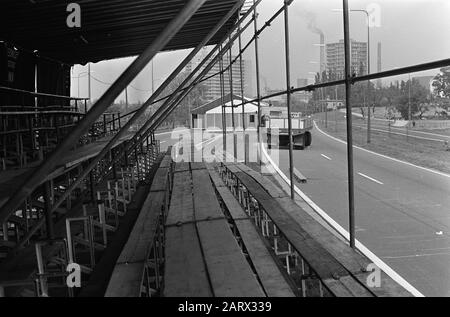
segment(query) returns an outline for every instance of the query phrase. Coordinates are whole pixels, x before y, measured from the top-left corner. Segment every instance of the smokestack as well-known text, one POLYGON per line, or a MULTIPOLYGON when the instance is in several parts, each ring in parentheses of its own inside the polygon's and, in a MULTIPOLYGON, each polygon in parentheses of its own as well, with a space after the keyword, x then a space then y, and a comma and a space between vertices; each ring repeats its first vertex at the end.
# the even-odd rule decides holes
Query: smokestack
POLYGON ((324 71, 325 71, 326 67, 325 62, 326 64, 325 57, 325 38, 323 33, 321 31, 320 36, 320 70, 321 76, 324 71))
MULTIPOLYGON (((378 42, 378 51, 377 55, 378 60, 377 65, 377 71, 380 72, 382 71, 382 49, 381 42, 378 42)), ((379 80, 378 78, 377 83, 378 88, 381 88, 382 86, 382 82, 380 78, 379 80)))

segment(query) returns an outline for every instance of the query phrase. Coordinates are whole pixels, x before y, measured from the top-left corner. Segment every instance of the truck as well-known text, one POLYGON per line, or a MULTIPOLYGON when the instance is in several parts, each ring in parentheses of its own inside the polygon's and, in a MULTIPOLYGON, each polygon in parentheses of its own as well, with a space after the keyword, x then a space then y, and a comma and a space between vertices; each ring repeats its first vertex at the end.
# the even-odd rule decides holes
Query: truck
MULTIPOLYGON (((286 112, 282 111, 275 111, 271 110, 262 114, 261 121, 261 126, 266 129, 268 147, 270 148, 274 143, 273 141, 281 147, 288 146, 289 142, 288 117, 286 112), (278 140, 273 140, 274 134, 274 129, 278 129, 278 140)), ((312 144, 312 138, 311 131, 313 127, 313 122, 311 117, 302 116, 302 113, 298 112, 291 113, 292 119, 292 125, 293 143, 294 149, 304 149, 308 147, 312 144)))

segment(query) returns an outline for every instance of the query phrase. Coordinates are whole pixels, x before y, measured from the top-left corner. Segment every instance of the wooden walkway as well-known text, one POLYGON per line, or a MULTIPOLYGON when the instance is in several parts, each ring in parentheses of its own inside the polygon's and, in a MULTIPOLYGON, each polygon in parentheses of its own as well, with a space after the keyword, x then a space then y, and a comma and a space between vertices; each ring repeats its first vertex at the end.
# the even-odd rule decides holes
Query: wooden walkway
POLYGON ((164 284, 163 295, 167 297, 207 297, 211 296, 222 297, 261 297, 266 295, 264 291, 231 230, 227 219, 221 207, 208 171, 204 164, 177 164, 175 169, 173 193, 166 225, 166 250, 164 284))

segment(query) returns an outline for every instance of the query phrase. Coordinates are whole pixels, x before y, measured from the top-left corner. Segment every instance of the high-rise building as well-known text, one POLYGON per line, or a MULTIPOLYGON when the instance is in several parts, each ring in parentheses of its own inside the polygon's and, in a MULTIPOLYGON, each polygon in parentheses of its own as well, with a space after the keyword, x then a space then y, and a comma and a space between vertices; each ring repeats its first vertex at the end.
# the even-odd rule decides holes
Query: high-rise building
MULTIPOLYGON (((212 77, 202 83, 206 87, 204 96, 202 97, 206 100, 215 100, 221 97, 221 88, 220 75, 212 77)), ((249 60, 243 60, 242 67, 242 75, 244 91, 244 96, 251 97, 253 96, 252 87, 251 64, 249 60)), ((232 68, 233 94, 237 95, 241 95, 241 81, 240 64, 239 59, 233 64, 232 68)), ((231 92, 230 85, 230 73, 228 69, 224 74, 224 88, 225 96, 231 92)), ((190 72, 194 70, 206 54, 206 50, 203 55, 186 66, 186 71, 190 72)), ((206 78, 214 74, 218 74, 220 71, 220 65, 218 61, 204 78, 206 78)), ((226 54, 223 58, 223 68, 226 69, 230 62, 229 54, 226 54)), ((231 60, 234 61, 236 57, 232 55, 231 60)), ((207 66, 206 62, 203 68, 207 66)))
MULTIPOLYGON (((341 40, 337 43, 332 43, 326 44, 327 66, 327 72, 331 71, 332 73, 337 74, 337 78, 343 78, 345 75, 345 59, 344 44, 344 40, 341 40)), ((367 54, 367 43, 351 40, 351 68, 352 72, 358 75, 362 75, 367 74, 367 61, 368 63, 367 54)))

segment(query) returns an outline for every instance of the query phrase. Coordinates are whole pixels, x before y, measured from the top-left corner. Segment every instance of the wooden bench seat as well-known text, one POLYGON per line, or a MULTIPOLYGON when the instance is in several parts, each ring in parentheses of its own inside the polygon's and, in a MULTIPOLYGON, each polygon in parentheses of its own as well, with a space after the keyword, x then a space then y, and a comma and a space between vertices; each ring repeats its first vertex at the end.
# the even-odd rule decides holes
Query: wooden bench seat
MULTIPOLYGON (((287 213, 299 223, 306 232, 310 235, 336 259, 355 279, 351 279, 355 289, 351 291, 356 293, 359 288, 354 282, 357 280, 360 284, 365 285, 368 277, 371 273, 364 270, 373 262, 360 253, 352 249, 343 241, 327 229, 303 209, 294 201, 287 197, 274 198, 283 209, 287 213)), ((385 273, 381 271, 381 280, 384 287, 376 288, 371 288, 370 291, 373 295, 383 297, 392 296, 411 297, 410 293, 397 283, 385 273)), ((259 182, 259 178, 254 176, 257 172, 253 170, 250 174, 252 175, 267 192, 270 192, 279 187, 266 177, 264 182, 259 182)), ((236 164, 242 170, 249 171, 248 167, 242 164, 236 164)), ((345 277, 341 279, 349 284, 349 279, 345 277)), ((367 289, 357 296, 362 296, 361 294, 367 294, 367 289)))
POLYGON ((276 263, 263 239, 258 232, 256 228, 232 193, 225 185, 217 172, 209 165, 209 173, 219 194, 227 209, 232 217, 242 239, 243 243, 256 270, 256 272, 261 282, 265 292, 270 297, 293 297, 295 295, 291 287, 281 272, 280 268, 276 263))
POLYGON ((195 296, 240 297, 261 297, 265 295, 259 284, 237 242, 221 209, 207 170, 205 164, 196 164, 186 172, 186 165, 182 163, 175 166, 174 182, 172 198, 166 225, 166 252, 164 287, 164 296, 190 297, 195 296))
POLYGON ((315 272, 320 279, 333 295, 338 296, 374 296, 374 294, 366 288, 360 286, 361 285, 341 263, 333 256, 290 215, 276 199, 270 195, 268 190, 259 183, 250 175, 241 170, 234 174, 256 199, 289 242, 315 272))
POLYGON ((159 224, 159 219, 167 206, 169 192, 168 188, 170 184, 169 181, 170 156, 168 152, 162 160, 155 174, 147 197, 142 207, 138 217, 125 245, 122 250, 113 270, 105 295, 107 297, 137 297, 141 296, 141 287, 143 283, 146 265, 149 258, 151 249, 154 247, 155 238, 159 224))

